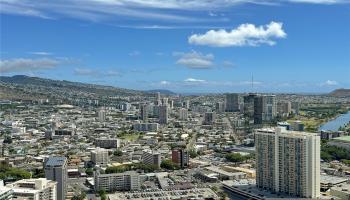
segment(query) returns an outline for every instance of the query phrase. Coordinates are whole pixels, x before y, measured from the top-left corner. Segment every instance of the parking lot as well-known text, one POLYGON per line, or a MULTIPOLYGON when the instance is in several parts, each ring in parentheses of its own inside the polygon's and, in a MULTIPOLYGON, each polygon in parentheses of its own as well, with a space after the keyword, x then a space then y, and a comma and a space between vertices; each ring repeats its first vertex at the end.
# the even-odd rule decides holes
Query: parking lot
POLYGON ((139 192, 129 192, 117 193, 108 195, 109 199, 112 200, 141 199, 148 200, 146 199, 161 200, 184 199, 201 199, 211 197, 218 200, 218 196, 209 188, 195 188, 197 189, 179 190, 151 190, 139 192))

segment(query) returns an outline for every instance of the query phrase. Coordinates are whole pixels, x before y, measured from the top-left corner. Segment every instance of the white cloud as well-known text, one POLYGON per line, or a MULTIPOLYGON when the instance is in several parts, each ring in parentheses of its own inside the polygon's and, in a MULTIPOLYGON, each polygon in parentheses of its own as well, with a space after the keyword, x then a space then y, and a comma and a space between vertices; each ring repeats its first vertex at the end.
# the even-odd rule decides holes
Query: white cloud
POLYGON ((121 76, 121 73, 117 71, 113 70, 105 71, 107 72, 96 70, 97 69, 83 68, 75 68, 74 70, 74 74, 80 76, 84 76, 96 78, 107 77, 116 77, 121 76))
POLYGON ((213 61, 214 57, 213 54, 203 54, 199 52, 193 51, 189 53, 181 53, 177 52, 172 54, 176 56, 181 56, 177 61, 176 63, 182 65, 183 65, 189 68, 196 69, 207 69, 212 67, 213 65, 213 61))
POLYGON ((162 86, 166 85, 169 85, 171 83, 168 81, 163 81, 165 80, 161 81, 160 80, 160 85, 164 85, 162 86))
POLYGON ((295 3, 305 3, 320 4, 331 4, 346 3, 346 1, 344 0, 289 0, 290 2, 295 3))
POLYGON ((41 51, 37 51, 35 52, 27 52, 30 54, 44 56, 49 56, 53 54, 50 52, 41 51))
POLYGON ((60 60, 45 58, 36 59, 16 58, 17 59, 5 60, 0 60, 0 72, 4 73, 19 72, 27 72, 45 70, 52 69, 56 67, 61 63, 60 60))
POLYGON ((188 78, 183 81, 185 82, 196 83, 200 83, 207 82, 205 80, 192 78, 188 78))
POLYGON ((81 68, 75 68, 74 71, 75 75, 86 76, 92 76, 96 75, 96 71, 92 70, 93 69, 81 68))
POLYGON ((233 67, 236 65, 230 61, 226 60, 224 61, 223 62, 223 66, 226 67, 233 67))
POLYGON ((338 82, 333 80, 328 80, 322 85, 329 86, 333 86, 338 85, 338 82))
POLYGON ((53 0, 49 1, 45 0, 0 0, 0 13, 36 17, 47 19, 71 18, 88 21, 97 22, 105 22, 114 25, 116 24, 129 26, 148 29, 171 28, 177 28, 180 23, 191 23, 189 28, 197 27, 198 22, 223 22, 228 20, 222 12, 228 12, 229 8, 245 4, 256 4, 268 6, 290 3, 332 4, 343 3, 349 3, 349 0, 73 0, 53 0), (143 24, 135 23, 135 19, 141 19, 143 24), (184 11, 182 12, 169 12, 169 10, 174 11, 184 11), (155 24, 154 21, 161 22, 155 24), (131 21, 134 23, 129 23, 131 21))
POLYGON ((274 45, 276 42, 272 39, 277 38, 285 38, 287 34, 285 32, 282 27, 283 25, 282 23, 273 21, 268 24, 264 26, 256 26, 253 24, 242 24, 238 27, 229 31, 223 29, 217 30, 210 30, 204 34, 196 34, 192 35, 188 38, 188 42, 191 44, 212 46, 217 47, 242 46, 258 46, 262 44, 274 45))

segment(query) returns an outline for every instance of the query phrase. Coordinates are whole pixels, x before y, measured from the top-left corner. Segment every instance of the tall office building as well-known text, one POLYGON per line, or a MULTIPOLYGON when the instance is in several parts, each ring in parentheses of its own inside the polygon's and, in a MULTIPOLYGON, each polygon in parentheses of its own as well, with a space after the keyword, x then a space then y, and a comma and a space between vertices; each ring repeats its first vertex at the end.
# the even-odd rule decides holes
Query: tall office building
POLYGON ((172 161, 177 164, 182 168, 188 167, 189 165, 189 156, 188 152, 183 149, 176 149, 172 150, 172 161))
POLYGON ((289 101, 285 102, 279 102, 277 105, 277 111, 280 117, 281 116, 289 116, 289 115, 292 111, 291 106, 291 102, 289 101))
POLYGON ((244 115, 246 119, 249 123, 249 124, 253 124, 254 122, 254 109, 255 111, 254 105, 255 97, 258 95, 251 93, 245 96, 244 97, 244 115))
POLYGON ((217 113, 221 113, 225 111, 225 106, 223 102, 217 102, 216 105, 216 109, 215 109, 217 113))
POLYGON ((168 122, 168 106, 166 105, 163 105, 159 106, 159 123, 162 124, 167 124, 168 122))
POLYGON ((155 105, 159 105, 157 106, 161 105, 161 96, 160 92, 157 92, 156 94, 156 98, 155 105))
POLYGON ((106 110, 103 108, 99 110, 98 113, 98 118, 99 122, 104 122, 106 119, 106 110))
POLYGON ((263 121, 269 121, 274 120, 277 114, 277 109, 276 96, 274 95, 263 95, 263 121))
POLYGON ((264 104, 265 104, 263 96, 257 95, 254 98, 254 124, 262 124, 263 120, 264 110, 264 104))
POLYGON ((235 93, 229 93, 225 95, 225 111, 228 112, 234 112, 239 111, 239 95, 235 93))
POLYGON ((171 110, 172 109, 174 108, 174 100, 170 100, 169 99, 168 104, 171 110))
POLYGON ((291 108, 293 112, 293 113, 298 114, 299 114, 300 104, 300 102, 293 102, 292 101, 291 108))
POLYGON ((246 118, 249 122, 250 124, 254 123, 255 124, 261 124, 264 122, 268 122, 276 118, 277 112, 276 97, 273 95, 265 95, 249 94, 245 96, 244 97, 244 113, 246 118))
POLYGON ((162 105, 168 105, 168 98, 162 98, 161 101, 162 105))
POLYGON ((58 182, 57 183, 57 200, 65 200, 66 193, 67 189, 66 185, 67 181, 67 159, 64 157, 49 157, 45 164, 45 175, 46 179, 54 181, 58 182))
POLYGON ((183 102, 183 106, 184 108, 189 109, 190 107, 190 102, 191 101, 187 100, 183 102))
POLYGON ((144 121, 145 122, 147 122, 148 118, 148 105, 146 104, 141 104, 140 107, 140 119, 144 121))
POLYGON ((152 111, 153 117, 158 117, 159 119, 159 109, 160 111, 159 107, 161 106, 157 105, 153 105, 155 106, 152 106, 152 111))
POLYGON ((206 112, 204 115, 204 120, 203 124, 208 125, 209 125, 213 124, 215 116, 216 115, 212 112, 206 112))
POLYGON ((185 108, 180 108, 179 113, 179 119, 183 121, 186 121, 188 118, 188 110, 185 108))
POLYGON ((260 129, 256 131, 255 136, 256 160, 256 181, 257 187, 273 191, 274 192, 288 194, 292 196, 310 198, 316 198, 320 196, 320 137, 315 133, 309 133, 292 131, 288 131, 282 128, 277 128, 273 129, 260 129))
POLYGON ((122 111, 129 111, 131 107, 131 104, 127 102, 126 102, 122 104, 121 107, 122 111))

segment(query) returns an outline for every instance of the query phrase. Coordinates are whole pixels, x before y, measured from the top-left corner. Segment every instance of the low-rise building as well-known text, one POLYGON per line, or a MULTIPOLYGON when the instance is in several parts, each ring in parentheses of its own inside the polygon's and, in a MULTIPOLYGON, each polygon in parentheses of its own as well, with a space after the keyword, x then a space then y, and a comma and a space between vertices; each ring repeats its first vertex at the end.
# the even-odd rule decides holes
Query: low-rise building
POLYGON ((49 180, 45 178, 39 178, 37 179, 25 179, 17 181, 11 184, 6 185, 7 188, 11 188, 13 191, 13 198, 16 199, 22 199, 41 200, 56 200, 57 198, 56 193, 57 187, 56 189, 57 183, 57 182, 49 180))
POLYGON ((331 188, 330 191, 331 196, 333 196, 339 198, 343 200, 349 200, 350 198, 350 184, 340 184, 342 185, 338 185, 331 188))
POLYGON ((95 145, 98 147, 110 149, 108 148, 119 148, 120 146, 120 140, 116 138, 98 138, 96 139, 95 140, 95 145))
POLYGON ((155 152, 144 150, 143 152, 142 159, 144 164, 150 165, 154 165, 158 167, 159 169, 160 167, 161 161, 161 157, 160 153, 156 152, 155 152))
POLYGON ((98 191, 102 189, 106 191, 132 191, 139 190, 140 188, 140 178, 139 174, 133 171, 127 171, 129 172, 119 173, 105 174, 101 174, 97 171, 94 176, 95 184, 95 190, 98 191))
POLYGON ((91 161, 96 165, 100 165, 104 166, 108 164, 109 160, 108 151, 106 149, 100 148, 96 148, 95 150, 91 151, 91 161))
POLYGON ((143 132, 152 131, 158 131, 159 125, 158 123, 136 123, 134 124, 133 125, 133 129, 139 131, 143 132))

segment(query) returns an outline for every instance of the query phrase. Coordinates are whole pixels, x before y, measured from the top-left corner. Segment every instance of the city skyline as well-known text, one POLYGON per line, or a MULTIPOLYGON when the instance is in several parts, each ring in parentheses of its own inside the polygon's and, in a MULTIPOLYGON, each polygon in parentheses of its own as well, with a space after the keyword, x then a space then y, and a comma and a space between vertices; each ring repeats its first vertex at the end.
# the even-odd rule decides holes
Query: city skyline
POLYGON ((223 2, 218 0, 206 1, 169 1, 165 3, 160 1, 106 1, 77 1, 68 5, 66 1, 49 2, 39 1, 32 3, 28 1, 13 1, 1 0, 1 52, 0 75, 7 76, 22 74, 60 80, 67 80, 141 90, 158 89, 167 89, 178 93, 253 92, 327 93, 337 88, 350 88, 350 41, 348 37, 350 33, 350 5, 348 1, 328 0, 250 1, 235 0, 223 2), (250 85, 253 80, 254 88, 250 85))

